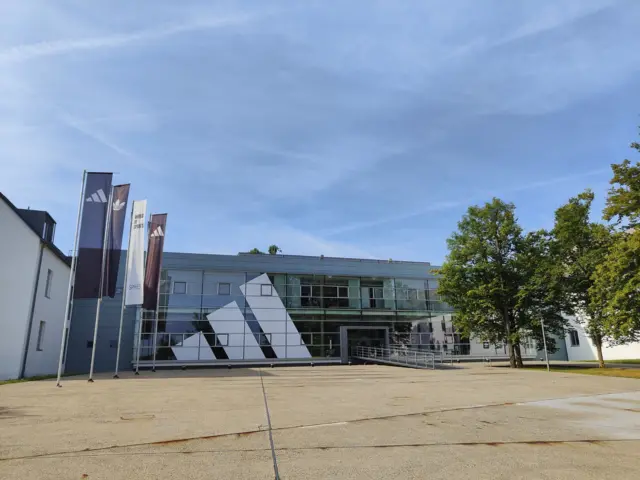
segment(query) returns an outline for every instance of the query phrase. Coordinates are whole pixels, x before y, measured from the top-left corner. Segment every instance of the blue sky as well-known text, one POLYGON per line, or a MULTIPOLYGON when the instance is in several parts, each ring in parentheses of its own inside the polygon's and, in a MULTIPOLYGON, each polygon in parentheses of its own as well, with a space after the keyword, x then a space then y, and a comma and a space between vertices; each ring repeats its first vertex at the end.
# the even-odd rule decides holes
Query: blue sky
POLYGON ((117 182, 132 182, 132 198, 147 198, 152 212, 168 212, 167 250, 226 254, 277 243, 285 253, 368 257, 441 262, 446 254, 445 241, 468 206, 498 196, 515 204, 525 230, 552 226, 554 209, 587 186, 596 191, 598 211, 602 206, 612 163, 635 158, 627 145, 636 138, 640 121, 640 3, 636 0, 474 0, 160 1, 130 2, 115 9, 112 1, 3 1, 0 7, 0 190, 19 206, 48 210, 58 222, 57 243, 66 252, 72 245, 82 169, 119 172, 117 182))

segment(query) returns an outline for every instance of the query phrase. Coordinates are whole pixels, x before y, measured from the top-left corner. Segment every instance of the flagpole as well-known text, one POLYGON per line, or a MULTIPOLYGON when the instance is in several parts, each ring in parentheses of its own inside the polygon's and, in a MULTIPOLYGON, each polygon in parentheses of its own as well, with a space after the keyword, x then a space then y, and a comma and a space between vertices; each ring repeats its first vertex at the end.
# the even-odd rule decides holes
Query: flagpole
MULTIPOLYGON (((159 318, 160 301, 161 283, 162 262, 164 247, 164 239, 163 241, 163 247, 160 253, 160 259, 159 265, 158 280, 156 308, 154 335, 154 342, 152 364, 152 372, 156 372, 155 365, 156 361, 157 343, 157 338, 159 318)), ((163 236, 166 238, 167 223, 165 220, 163 236)))
MULTIPOLYGON (((138 324, 138 338, 137 349, 136 368, 135 375, 139 375, 139 370, 140 354, 142 335, 142 329, 145 313, 144 302, 139 311, 140 316, 138 324)), ((147 223, 147 250, 146 259, 148 262, 149 250, 149 239, 152 233, 151 228, 151 220, 152 214, 149 215, 149 220, 147 223)), ((146 260, 145 262, 145 276, 146 274, 146 260)))
POLYGON ((74 245, 72 256, 65 311, 63 324, 61 344, 59 358, 57 374, 57 387, 61 387, 61 377, 65 348, 68 338, 67 331, 68 319, 70 315, 70 311, 72 300, 72 288, 74 284, 75 276, 75 271, 77 263, 77 253, 80 229, 80 224, 84 200, 87 170, 83 170, 83 177, 78 212, 74 245))
POLYGON ((131 239, 134 216, 134 202, 131 203, 131 212, 129 236, 129 244, 127 249, 127 253, 125 261, 125 273, 122 294, 122 299, 118 337, 116 358, 115 371, 113 378, 119 378, 118 374, 120 353, 122 330, 124 317, 126 292, 128 277, 128 260, 131 248, 131 239))
POLYGON ((136 360, 136 366, 135 375, 139 375, 140 348, 142 332, 142 325, 144 314, 144 309, 141 307, 136 313, 139 314, 138 325, 138 336, 136 360))
POLYGON ((88 382, 93 383, 93 374, 97 341, 97 337, 100 313, 100 309, 102 301, 104 284, 104 275, 106 255, 108 248, 108 242, 110 229, 113 195, 113 186, 111 186, 108 202, 104 237, 103 240, 103 246, 101 268, 101 275, 99 285, 99 295, 97 301, 92 350, 89 377, 88 382))

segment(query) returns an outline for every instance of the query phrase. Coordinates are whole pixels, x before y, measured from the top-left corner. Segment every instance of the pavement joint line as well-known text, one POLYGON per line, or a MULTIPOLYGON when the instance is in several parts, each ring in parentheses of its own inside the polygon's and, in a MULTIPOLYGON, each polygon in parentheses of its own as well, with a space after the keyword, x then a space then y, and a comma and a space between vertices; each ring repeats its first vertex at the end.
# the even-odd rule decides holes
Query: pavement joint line
POLYGON ((268 420, 267 430, 261 424, 257 430, 251 430, 210 435, 163 440, 148 442, 143 442, 120 445, 115 445, 62 452, 56 452, 36 454, 17 457, 10 457, 0 458, 0 461, 4 461, 44 457, 87 452, 94 452, 122 448, 129 448, 147 446, 160 446, 178 443, 185 443, 190 441, 205 440, 235 436, 247 435, 269 431, 285 431, 312 427, 317 426, 329 426, 335 423, 356 423, 368 421, 412 416, 427 415, 435 413, 472 409, 510 405, 514 404, 495 403, 497 404, 476 405, 424 411, 373 417, 358 418, 346 421, 332 422, 321 424, 299 425, 272 428, 270 425, 270 417, 268 420))
POLYGON ((277 457, 274 445, 270 415, 264 382, 263 380, 262 369, 260 368, 259 370, 261 386, 263 395, 268 427, 268 434, 272 457, 275 477, 275 480, 280 480, 277 462, 277 457))
MULTIPOLYGON (((279 452, 293 451, 366 449, 387 448, 408 448, 431 447, 463 447, 486 446, 495 447, 517 445, 542 446, 552 446, 566 444, 584 444, 597 445, 613 443, 640 442, 640 437, 636 439, 632 438, 619 439, 583 439, 561 440, 527 440, 505 441, 467 442, 426 442, 391 444, 329 445, 323 445, 300 447, 284 447, 275 449, 279 452)), ((270 452, 271 448, 249 448, 247 449, 212 449, 179 451, 173 450, 158 452, 121 452, 87 453, 82 451, 59 454, 54 454, 44 457, 36 457, 35 459, 61 458, 133 456, 152 455, 156 456, 163 455, 181 455, 215 453, 225 453, 270 452)), ((20 460, 19 457, 11 460, 20 460)))
MULTIPOLYGON (((130 448, 148 446, 160 446, 175 443, 181 443, 200 440, 207 440, 235 436, 249 435, 266 431, 262 425, 258 429, 238 432, 233 432, 218 434, 147 442, 143 442, 120 445, 115 445, 77 450, 34 454, 14 457, 0 457, 0 462, 5 461, 41 458, 48 457, 78 454, 111 450, 122 448, 130 448)), ((367 421, 442 413, 465 410, 506 406, 535 406, 535 403, 547 401, 562 400, 585 397, 621 395, 640 392, 640 390, 633 390, 624 392, 597 394, 585 394, 551 398, 518 403, 504 402, 489 404, 479 404, 468 406, 439 409, 374 417, 357 418, 346 422, 347 424, 367 421)), ((338 421, 322 424, 300 425, 287 426, 283 427, 269 428, 269 433, 283 431, 312 427, 317 425, 328 426, 334 423, 342 423, 346 421, 338 421)), ((263 392, 266 402, 266 394, 263 392)))

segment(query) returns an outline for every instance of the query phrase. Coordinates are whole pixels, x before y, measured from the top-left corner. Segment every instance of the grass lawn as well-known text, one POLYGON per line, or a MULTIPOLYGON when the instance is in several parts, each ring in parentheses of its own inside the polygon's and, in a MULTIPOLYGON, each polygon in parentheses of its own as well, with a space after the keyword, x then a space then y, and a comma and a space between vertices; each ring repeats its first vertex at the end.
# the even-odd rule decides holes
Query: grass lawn
POLYGON ((0 385, 17 383, 21 383, 31 381, 45 380, 48 379, 57 378, 57 375, 43 375, 41 376, 37 376, 20 379, 18 379, 0 380, 0 385))
MULTIPOLYGON (((640 364, 640 359, 625 359, 623 360, 605 360, 605 364, 640 364)), ((585 360, 580 362, 589 363, 597 363, 597 360, 585 360)))
MULTIPOLYGON (((603 368, 593 367, 557 367, 551 366, 551 371, 554 372, 569 373, 591 375, 614 377, 620 377, 640 379, 640 369, 603 368)), ((525 367, 529 369, 542 371, 546 371, 546 367, 542 366, 525 367)))

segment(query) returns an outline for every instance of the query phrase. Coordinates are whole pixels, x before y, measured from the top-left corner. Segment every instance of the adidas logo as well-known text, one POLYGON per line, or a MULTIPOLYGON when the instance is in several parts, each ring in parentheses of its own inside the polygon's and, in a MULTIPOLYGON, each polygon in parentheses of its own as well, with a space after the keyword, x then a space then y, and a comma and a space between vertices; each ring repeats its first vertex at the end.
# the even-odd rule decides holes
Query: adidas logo
POLYGON ((154 233, 151 233, 150 237, 163 237, 164 235, 164 233, 161 226, 158 226, 155 231, 152 232, 154 233))
POLYGON ((104 193, 102 189, 99 189, 99 190, 91 195, 91 196, 87 197, 86 202, 93 203, 107 203, 107 198, 104 193))
POLYGON ((113 211, 119 211, 123 209, 125 207, 126 203, 127 202, 121 202, 120 199, 116 199, 116 200, 113 204, 113 211))

